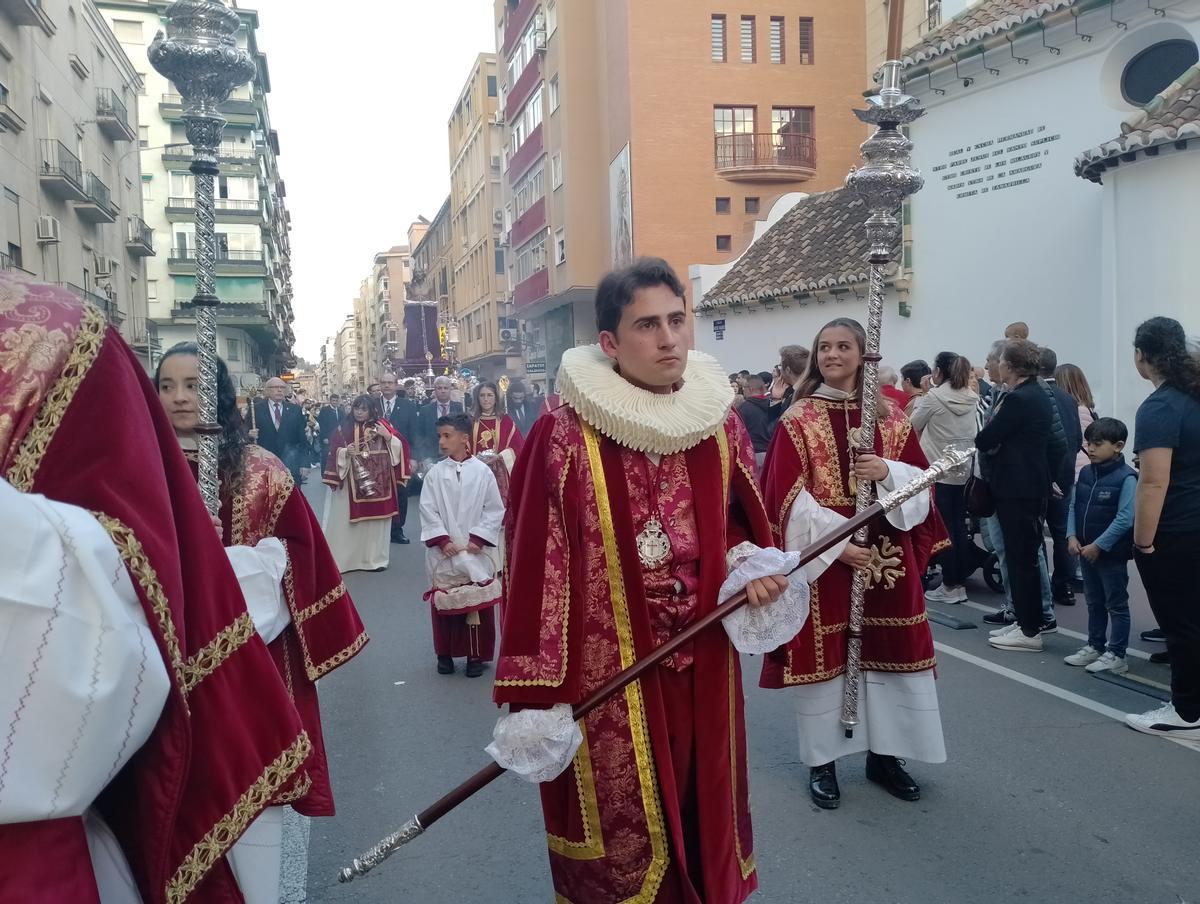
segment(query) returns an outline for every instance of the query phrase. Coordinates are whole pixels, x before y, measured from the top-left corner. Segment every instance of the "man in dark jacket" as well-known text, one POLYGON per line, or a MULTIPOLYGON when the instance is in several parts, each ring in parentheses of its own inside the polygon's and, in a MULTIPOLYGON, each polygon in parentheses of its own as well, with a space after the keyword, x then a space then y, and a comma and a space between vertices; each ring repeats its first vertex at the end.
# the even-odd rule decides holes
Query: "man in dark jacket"
MULTIPOLYGON (((398 382, 395 374, 387 373, 381 377, 380 384, 382 395, 381 402, 384 418, 404 439, 411 451, 418 432, 418 410, 416 405, 398 392, 398 382)), ((393 516, 391 528, 391 542, 406 545, 410 542, 405 535, 404 530, 408 512, 408 495, 406 487, 398 487, 398 514, 393 516)))
POLYGON ((1075 605, 1075 596, 1071 583, 1076 570, 1074 558, 1070 553, 1066 533, 1069 502, 1073 494, 1077 453, 1083 448, 1082 430, 1078 410, 1078 402, 1055 384, 1054 373, 1057 367, 1057 356, 1053 350, 1043 346, 1040 350, 1040 376, 1055 405, 1055 413, 1061 424, 1063 452, 1062 460, 1055 472, 1055 480, 1062 494, 1052 496, 1047 506, 1047 525, 1053 541, 1053 570, 1051 581, 1053 601, 1060 605, 1075 605))
POLYGON ((331 394, 327 403, 320 406, 317 413, 318 433, 318 452, 320 459, 318 463, 318 468, 324 468, 332 435, 341 419, 340 396, 336 394, 331 394))
POLYGON ((771 401, 766 396, 767 386, 761 375, 751 375, 746 382, 744 401, 738 408, 738 413, 742 419, 752 443, 757 463, 760 468, 771 439, 773 422, 771 415, 771 401))
POLYGON ((305 432, 306 418, 300 406, 285 400, 288 385, 281 379, 273 376, 264 386, 265 398, 258 398, 254 404, 255 425, 257 430, 256 443, 276 455, 291 472, 297 485, 301 484, 303 475, 307 470, 305 447, 309 446, 305 432))
POLYGON ((434 380, 433 399, 427 404, 420 408, 418 413, 416 447, 413 453, 423 459, 439 457, 436 422, 439 418, 464 413, 463 403, 450 399, 454 384, 450 377, 440 376, 434 380))

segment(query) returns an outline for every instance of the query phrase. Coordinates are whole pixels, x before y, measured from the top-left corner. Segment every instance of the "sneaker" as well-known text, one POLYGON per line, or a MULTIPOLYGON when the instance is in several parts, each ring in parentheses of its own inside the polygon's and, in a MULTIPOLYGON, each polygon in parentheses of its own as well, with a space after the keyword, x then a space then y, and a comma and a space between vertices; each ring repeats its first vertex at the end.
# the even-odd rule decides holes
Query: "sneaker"
POLYGON ((967 601, 967 597, 965 587, 961 586, 952 589, 948 588, 943 584, 937 588, 926 592, 924 597, 928 602, 950 604, 960 604, 967 601))
POLYGON ((1010 610, 1000 610, 996 612, 984 615, 982 621, 988 624, 1010 626, 1016 622, 1015 614, 1010 610))
POLYGON ((1158 709, 1141 714, 1130 714, 1125 717, 1125 721, 1128 726, 1140 732, 1179 739, 1200 740, 1200 719, 1189 721, 1183 719, 1175 709, 1172 703, 1167 703, 1158 709))
POLYGON ((1041 636, 1028 637, 1020 629, 989 639, 989 644, 996 649, 1007 651, 1040 652, 1044 649, 1041 636))
POLYGON ((1039 629, 1039 634, 1053 634, 1058 632, 1058 627, 1056 619, 1051 618, 1043 622, 1039 629))
POLYGON ((1085 670, 1092 673, 1108 672, 1115 675, 1125 674, 1129 669, 1126 659, 1111 652, 1106 652, 1088 665, 1085 670))
POLYGON ((989 632, 989 637, 996 637, 1020 630, 1019 624, 1015 622, 1014 623, 998 628, 994 629, 989 632))
POLYGON ((1076 597, 1074 591, 1068 586, 1053 591, 1053 602, 1055 605, 1068 606, 1076 606, 1076 597))
POLYGON ((1077 667, 1090 666, 1101 658, 1101 653, 1089 644, 1083 647, 1075 653, 1068 656, 1064 657, 1064 662, 1069 665, 1077 667))
POLYGON ((1156 642, 1160 643, 1165 642, 1165 636, 1162 629, 1157 627, 1153 629, 1141 632, 1140 636, 1143 641, 1148 642, 1156 642))

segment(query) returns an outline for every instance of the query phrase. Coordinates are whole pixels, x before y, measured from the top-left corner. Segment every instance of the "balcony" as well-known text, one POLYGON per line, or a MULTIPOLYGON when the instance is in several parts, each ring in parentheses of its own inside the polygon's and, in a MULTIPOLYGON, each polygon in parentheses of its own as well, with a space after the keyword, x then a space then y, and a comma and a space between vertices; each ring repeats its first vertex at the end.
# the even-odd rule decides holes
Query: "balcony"
POLYGON ((509 87, 505 103, 505 115, 508 121, 512 122, 534 92, 535 87, 540 90, 541 82, 541 54, 535 54, 518 77, 514 85, 509 87))
MULTIPOLYGON (((215 221, 226 223, 261 223, 265 222, 261 204, 257 199, 238 199, 216 198, 214 202, 215 221)), ((165 211, 169 219, 173 222, 189 221, 195 216, 195 197, 169 197, 165 211)))
POLYGON ((513 290, 514 309, 519 310, 535 303, 549 294, 549 269, 544 269, 535 273, 527 279, 515 286, 513 290))
POLYGON ((144 352, 149 355, 161 352, 161 342, 159 336, 157 323, 149 318, 134 316, 131 320, 129 335, 129 343, 134 350, 144 352))
MULTIPOLYGON (((239 126, 254 126, 258 124, 258 115, 254 100, 244 99, 230 99, 218 105, 218 110, 227 120, 230 125, 239 126)), ((181 121, 183 113, 182 100, 181 95, 173 93, 161 94, 159 105, 160 114, 166 121, 181 121)))
POLYGON ((149 226, 138 216, 131 215, 127 217, 126 249, 130 256, 137 258, 155 256, 153 241, 154 230, 149 226))
POLYGON ((527 171, 542 154, 544 147, 543 143, 544 125, 540 123, 527 137, 515 154, 510 158, 507 172, 510 186, 515 184, 517 179, 527 171))
POLYGON ((76 203, 75 212, 80 219, 94 224, 115 222, 117 215, 117 208, 112 202, 109 188, 91 171, 86 173, 84 184, 86 196, 86 200, 76 203))
POLYGON ((44 12, 42 0, 0 0, 0 13, 7 17, 12 23, 18 26, 38 26, 49 36, 53 36, 56 32, 56 27, 48 15, 44 12))
MULTIPOLYGON (((233 167, 239 172, 257 169, 258 150, 255 145, 246 145, 235 143, 223 143, 218 146, 218 159, 220 163, 233 167)), ((193 148, 187 144, 174 144, 163 148, 162 159, 164 164, 181 163, 191 164, 194 156, 193 148)))
POLYGON ((509 3, 509 12, 505 24, 502 54, 505 59, 509 57, 514 46, 524 32, 526 27, 539 5, 539 0, 519 0, 514 10, 509 3))
MULTIPOLYGON (((268 273, 263 252, 259 250, 250 251, 218 249, 215 262, 216 276, 242 276, 267 277, 268 273)), ((171 275, 186 276, 194 276, 196 269, 196 248, 173 248, 168 259, 168 270, 171 275)))
POLYGON ((60 285, 82 300, 92 304, 103 312, 111 325, 118 328, 125 317, 120 310, 115 299, 83 288, 77 285, 63 281, 60 285))
POLYGON ((40 139, 41 165, 39 172, 39 180, 44 190, 49 194, 61 200, 78 201, 87 201, 88 197, 85 188, 81 161, 59 141, 52 139, 40 139))
POLYGON ((26 122, 10 105, 11 95, 7 88, 0 84, 0 132, 10 131, 18 133, 26 129, 26 122))
POLYGON ((106 88, 98 88, 96 106, 97 124, 102 133, 112 141, 132 141, 137 138, 137 132, 129 125, 127 109, 114 90, 106 88))
MULTIPOLYGON (((279 339, 281 331, 268 299, 264 298, 258 301, 222 301, 216 308, 216 318, 219 325, 234 326, 252 332, 261 339, 274 341, 279 339)), ((189 323, 195 321, 195 306, 192 299, 176 299, 171 315, 173 321, 177 323, 189 323)))
POLYGON ((513 222, 509 236, 510 246, 515 249, 520 247, 540 230, 545 228, 547 220, 545 198, 541 197, 536 201, 513 222))
POLYGON ((756 134, 715 135, 715 167, 718 175, 732 180, 762 182, 791 182, 808 180, 816 174, 816 151, 815 140, 812 136, 798 134, 756 133, 756 134))

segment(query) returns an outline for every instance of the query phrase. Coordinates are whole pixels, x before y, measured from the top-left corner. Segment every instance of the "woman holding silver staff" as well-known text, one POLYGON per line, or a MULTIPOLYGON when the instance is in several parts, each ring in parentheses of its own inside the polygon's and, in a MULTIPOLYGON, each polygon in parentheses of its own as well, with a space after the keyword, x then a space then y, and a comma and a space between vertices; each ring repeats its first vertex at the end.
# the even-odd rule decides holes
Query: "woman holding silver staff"
MULTIPOLYGON (((941 763, 945 756, 934 678, 933 642, 925 611, 921 576, 932 553, 946 544, 946 531, 924 492, 872 525, 867 548, 843 541, 805 567, 812 586, 810 620, 792 641, 765 657, 761 685, 768 688, 793 688, 797 703, 801 757, 810 767, 810 793, 817 806, 831 810, 840 804, 835 764, 840 757, 867 750, 867 776, 903 800, 919 800, 920 791, 898 756, 941 763), (846 666, 851 585, 855 568, 868 571, 862 651, 862 689, 859 704, 860 729, 847 739, 840 722, 846 666)), ((872 480, 882 494, 914 478, 927 464, 916 433, 903 413, 880 395, 874 454, 859 454, 865 333, 859 322, 842 318, 828 323, 816 337, 806 374, 796 388, 796 401, 781 418, 764 466, 764 497, 782 549, 799 550, 854 515, 858 480, 872 480)))

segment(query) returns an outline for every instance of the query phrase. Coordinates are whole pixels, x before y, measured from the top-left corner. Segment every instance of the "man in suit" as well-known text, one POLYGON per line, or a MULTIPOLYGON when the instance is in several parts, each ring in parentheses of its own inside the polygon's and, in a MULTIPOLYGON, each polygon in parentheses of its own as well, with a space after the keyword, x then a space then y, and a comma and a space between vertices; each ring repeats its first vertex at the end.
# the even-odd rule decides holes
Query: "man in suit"
POLYGON ((450 400, 454 381, 445 376, 439 376, 434 380, 433 400, 419 409, 417 425, 417 447, 420 458, 439 458, 436 422, 439 418, 464 413, 463 403, 450 400))
POLYGON ((1057 367, 1057 356, 1053 350, 1043 346, 1040 350, 1040 377, 1050 392, 1061 420, 1067 449, 1062 462, 1055 472, 1054 478, 1061 491, 1061 497, 1051 497, 1047 507, 1047 525, 1053 541, 1053 570, 1051 580, 1053 602, 1059 605, 1075 605, 1075 595, 1071 583, 1075 573, 1075 562, 1069 551, 1066 533, 1069 502, 1074 492, 1076 455, 1083 447, 1082 427, 1079 416, 1079 402, 1056 385, 1054 374, 1057 367))
POLYGON ((256 399, 254 406, 257 437, 252 437, 259 445, 276 455, 291 472, 297 484, 301 484, 308 468, 303 466, 307 442, 305 433, 306 419, 299 405, 285 401, 287 385, 281 378, 274 377, 266 382, 264 389, 265 398, 256 399))
POLYGON ((525 384, 519 380, 513 380, 510 385, 507 393, 506 406, 506 412, 513 420, 522 436, 528 436, 538 415, 537 409, 531 405, 525 384))
MULTIPOLYGON (((395 374, 386 373, 381 377, 380 386, 382 394, 381 402, 384 418, 403 438, 408 445, 411 452, 418 434, 418 410, 416 404, 398 393, 398 382, 395 374)), ((408 493, 406 487, 402 486, 398 488, 398 514, 393 516, 391 528, 391 542, 406 545, 410 542, 404 532, 408 511, 408 493)))
POLYGON ((340 405, 340 396, 336 394, 331 394, 328 402, 318 408, 317 421, 319 430, 318 437, 318 450, 320 458, 320 466, 323 468, 327 459, 331 437, 342 417, 340 405))

